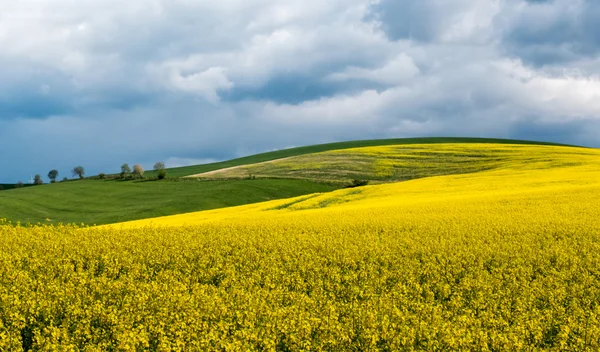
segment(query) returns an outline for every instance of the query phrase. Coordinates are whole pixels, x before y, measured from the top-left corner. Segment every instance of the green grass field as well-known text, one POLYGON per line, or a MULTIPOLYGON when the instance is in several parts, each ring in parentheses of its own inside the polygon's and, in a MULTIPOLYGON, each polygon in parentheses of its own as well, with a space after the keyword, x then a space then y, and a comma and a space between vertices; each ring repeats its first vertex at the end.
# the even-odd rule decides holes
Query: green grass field
POLYGON ((203 210, 234 206, 319 192, 326 192, 336 189, 331 185, 300 180, 259 179, 255 180, 175 182, 167 181, 140 182, 136 181, 108 181, 90 180, 67 182, 0 192, 0 217, 15 222, 30 223, 45 222, 47 218, 53 223, 71 223, 102 224, 203 210))
MULTIPOLYGON (((10 189, 15 185, 4 185, 4 190, 0 191, 0 218, 5 218, 13 222, 30 223, 44 222, 69 223, 104 224, 247 204, 270 200, 286 198, 319 192, 327 192, 346 186, 349 178, 363 178, 387 182, 444 174, 473 172, 489 166, 479 162, 470 166, 459 162, 465 157, 432 156, 426 162, 418 158, 413 160, 413 164, 405 166, 399 165, 409 160, 389 155, 385 158, 380 155, 354 155, 346 153, 343 149, 362 147, 443 143, 491 143, 514 144, 551 144, 538 142, 471 138, 413 138, 399 139, 355 141, 301 147, 260 154, 218 163, 169 169, 169 178, 177 178, 227 168, 299 156, 305 156, 291 164, 272 163, 280 169, 261 172, 261 178, 252 180, 236 174, 235 179, 204 181, 193 180, 133 181, 95 180, 89 179, 17 189, 10 189), (335 158, 320 160, 320 166, 314 167, 315 153, 332 152, 335 158), (392 168, 384 164, 393 162, 392 168), (420 163, 422 167, 415 167, 416 163, 420 163), (341 170, 346 173, 336 175, 341 170), (389 176, 390 169, 394 173, 389 176)), ((146 176, 153 177, 151 172, 146 176)))

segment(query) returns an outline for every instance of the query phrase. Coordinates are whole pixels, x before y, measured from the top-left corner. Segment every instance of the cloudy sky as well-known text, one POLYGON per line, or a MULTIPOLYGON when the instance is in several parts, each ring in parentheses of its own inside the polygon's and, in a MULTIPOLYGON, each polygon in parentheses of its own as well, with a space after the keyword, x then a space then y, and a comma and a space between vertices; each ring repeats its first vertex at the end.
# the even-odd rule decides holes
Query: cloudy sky
POLYGON ((487 136, 555 141, 600 147, 600 2, 591 0, 130 0, 0 0, 0 146, 3 164, 0 182, 15 182, 57 167, 63 177, 79 163, 90 173, 115 172, 124 161, 149 166, 161 159, 171 166, 219 160, 286 147, 344 140, 420 136, 487 136))

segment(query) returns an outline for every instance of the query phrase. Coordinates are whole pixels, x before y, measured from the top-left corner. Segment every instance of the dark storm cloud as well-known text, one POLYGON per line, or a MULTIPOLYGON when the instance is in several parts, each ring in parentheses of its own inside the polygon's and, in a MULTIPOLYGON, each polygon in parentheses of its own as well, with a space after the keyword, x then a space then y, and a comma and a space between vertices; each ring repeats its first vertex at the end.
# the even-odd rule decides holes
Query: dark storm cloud
POLYGON ((26 0, 0 3, 0 148, 4 152, 0 182, 13 182, 58 167, 62 177, 76 164, 84 164, 90 173, 117 171, 123 161, 150 166, 159 159, 177 165, 226 159, 279 148, 352 139, 441 135, 524 138, 600 146, 593 135, 600 130, 600 32, 598 22, 600 5, 593 1, 457 0, 294 0, 152 1, 91 0, 46 2, 26 0))
POLYGON ((539 66, 544 65, 565 63, 583 58, 596 57, 600 52, 600 2, 592 0, 575 0, 533 1, 529 0, 527 6, 522 6, 517 10, 512 11, 511 16, 506 19, 506 31, 503 35, 503 43, 507 52, 512 55, 518 56, 530 64, 539 66))

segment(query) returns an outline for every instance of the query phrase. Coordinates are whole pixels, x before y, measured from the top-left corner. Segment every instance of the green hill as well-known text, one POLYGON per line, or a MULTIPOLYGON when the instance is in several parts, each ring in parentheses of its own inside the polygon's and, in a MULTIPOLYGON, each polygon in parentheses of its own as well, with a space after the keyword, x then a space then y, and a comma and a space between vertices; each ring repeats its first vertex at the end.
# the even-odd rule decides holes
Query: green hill
POLYGON ((354 180, 367 180, 372 183, 395 182, 435 176, 473 173, 508 166, 535 164, 551 162, 553 167, 560 167, 559 160, 564 163, 564 156, 573 157, 577 154, 589 153, 592 149, 566 147, 501 144, 461 143, 455 144, 439 143, 432 148, 432 144, 390 145, 344 149, 303 155, 254 164, 232 167, 195 175, 189 177, 214 180, 254 178, 278 178, 299 179, 342 184, 345 185, 354 180))
POLYGON ((300 180, 259 179, 258 180, 171 182, 116 181, 88 180, 59 183, 0 192, 0 218, 5 218, 14 222, 30 223, 45 222, 50 218, 50 223, 71 223, 102 224, 203 210, 234 206, 319 192, 327 192, 337 188, 331 185, 300 180))
POLYGON ((413 138, 403 139, 355 141, 294 148, 255 155, 223 162, 170 169, 169 176, 175 178, 159 181, 81 180, 16 189, 9 185, 0 192, 0 217, 15 222, 29 223, 46 222, 55 224, 62 223, 104 224, 247 204, 320 192, 328 192, 346 186, 351 178, 363 178, 381 182, 397 181, 443 174, 472 172, 498 166, 498 155, 485 155, 475 150, 468 151, 466 155, 418 155, 398 154, 394 149, 386 156, 379 154, 357 156, 344 150, 354 148, 395 145, 401 150, 415 144, 452 143, 488 143, 549 145, 539 142, 470 138, 413 138), (259 174, 260 178, 250 179, 247 173, 218 180, 185 180, 176 178, 238 166, 247 167, 259 174), (301 157, 292 163, 281 163, 281 158, 301 157), (258 163, 276 160, 266 169, 258 163), (333 153, 323 160, 323 152, 333 153))
POLYGON ((486 143, 536 145, 563 145, 554 143, 521 140, 478 138, 450 137, 426 137, 422 138, 381 139, 375 140, 365 140, 341 142, 306 146, 280 150, 248 156, 221 162, 168 169, 169 175, 173 177, 183 177, 212 171, 220 169, 258 163, 308 154, 337 150, 364 147, 394 145, 427 144, 442 143, 486 143))

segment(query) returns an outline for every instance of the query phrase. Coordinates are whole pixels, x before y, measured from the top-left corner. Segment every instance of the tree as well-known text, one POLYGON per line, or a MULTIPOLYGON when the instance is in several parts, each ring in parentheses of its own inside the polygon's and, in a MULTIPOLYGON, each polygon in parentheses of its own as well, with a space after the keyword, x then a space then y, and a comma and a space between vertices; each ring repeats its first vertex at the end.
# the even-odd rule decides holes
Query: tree
POLYGON ((164 179, 167 175, 167 171, 166 171, 164 162, 156 162, 153 168, 156 172, 157 170, 157 176, 159 180, 160 180, 164 179))
POLYGON ((124 163, 121 167, 121 169, 120 178, 123 179, 131 173, 131 169, 129 165, 126 163, 124 163))
POLYGON ((127 163, 124 163, 121 167, 121 172, 126 174, 131 173, 131 169, 127 163))
POLYGON ((85 170, 84 169, 82 166, 76 166, 72 171, 73 176, 77 176, 81 179, 83 179, 85 174, 85 170))
POLYGON ((43 179, 42 181, 41 175, 37 174, 34 177, 34 184, 37 185, 42 185, 43 183, 43 179))
POLYGON ((15 184, 15 188, 23 188, 24 186, 23 182, 19 181, 15 184))
POLYGON ((100 180, 104 180, 106 178, 106 174, 104 173, 100 173, 99 172, 98 177, 100 180))
POLYGON ((153 170, 157 171, 165 169, 165 165, 164 162, 159 162, 155 163, 155 164, 153 168, 153 170))
POLYGON ((138 164, 135 164, 133 168, 133 173, 136 178, 142 178, 144 173, 144 170, 142 166, 138 164))
POLYGON ((62 182, 67 182, 68 180, 67 176, 66 178, 65 176, 62 180, 62 182))
POLYGON ((53 169, 48 174, 48 178, 52 181, 50 182, 55 183, 59 173, 57 170, 53 169))

